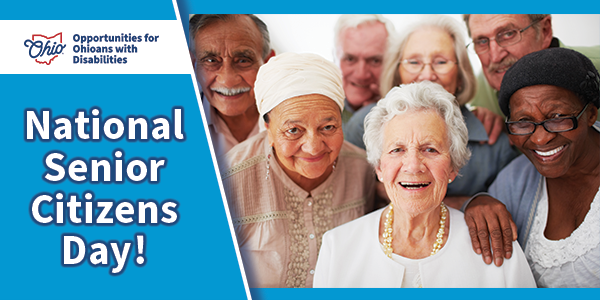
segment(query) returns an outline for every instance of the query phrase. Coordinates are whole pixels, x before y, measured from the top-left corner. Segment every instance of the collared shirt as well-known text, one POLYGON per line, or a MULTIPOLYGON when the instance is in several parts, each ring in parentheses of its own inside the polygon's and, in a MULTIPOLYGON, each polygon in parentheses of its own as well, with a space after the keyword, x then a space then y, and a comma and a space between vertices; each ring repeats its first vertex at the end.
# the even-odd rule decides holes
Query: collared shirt
MULTIPOLYGON (((233 135, 225 122, 217 113, 215 108, 211 106, 205 95, 202 92, 202 106, 204 110, 207 121, 210 137, 212 141, 216 157, 219 158, 225 154, 236 145, 240 143, 233 135)), ((258 121, 248 136, 249 138, 259 133, 258 121)))

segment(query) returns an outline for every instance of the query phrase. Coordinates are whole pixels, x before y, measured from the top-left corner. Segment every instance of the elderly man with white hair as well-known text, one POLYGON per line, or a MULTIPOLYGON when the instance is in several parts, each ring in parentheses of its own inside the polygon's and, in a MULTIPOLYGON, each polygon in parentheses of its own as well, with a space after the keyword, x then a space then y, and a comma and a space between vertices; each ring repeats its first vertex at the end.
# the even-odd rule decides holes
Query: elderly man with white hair
POLYGON ((190 18, 190 52, 197 78, 202 90, 202 104, 207 120, 210 135, 215 152, 218 157, 224 154, 237 144, 258 133, 258 112, 255 105, 254 90, 254 83, 259 67, 275 54, 269 45, 270 39, 266 24, 253 15, 234 15, 200 14, 190 18))
POLYGON ((334 64, 315 54, 284 53, 273 58, 260 68, 255 85, 257 106, 263 131, 257 135, 234 147, 225 157, 222 178, 237 239, 250 287, 312 287, 317 257, 323 235, 327 230, 359 217, 371 210, 374 197, 374 171, 367 162, 365 152, 343 140, 341 113, 344 103, 341 74, 334 64))
POLYGON ((358 14, 356 15, 342 15, 338 20, 335 26, 335 35, 334 39, 336 55, 343 77, 343 86, 346 97, 343 115, 344 123, 358 110, 362 107, 375 102, 380 99, 379 86, 379 80, 382 70, 382 63, 388 42, 395 32, 392 22, 380 15, 374 14, 358 14))

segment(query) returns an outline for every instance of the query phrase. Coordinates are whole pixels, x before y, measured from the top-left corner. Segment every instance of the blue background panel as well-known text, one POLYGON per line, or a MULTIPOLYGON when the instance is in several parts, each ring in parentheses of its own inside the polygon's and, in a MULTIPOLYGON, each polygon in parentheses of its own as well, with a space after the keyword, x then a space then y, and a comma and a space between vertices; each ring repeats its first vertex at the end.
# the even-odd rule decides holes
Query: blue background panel
MULTIPOLYGON (((284 2, 278 1, 261 1, 254 3, 238 1, 228 1, 226 5, 218 5, 200 0, 177 0, 179 10, 186 37, 189 41, 189 14, 200 13, 239 13, 272 14, 337 14, 344 13, 417 14, 496 13, 526 13, 587 14, 600 13, 600 3, 592 0, 576 1, 530 1, 526 2, 513 0, 505 1, 478 1, 472 0, 456 2, 452 1, 433 0, 425 2, 371 1, 358 0, 325 2, 316 0, 284 2)), ((593 289, 564 289, 558 290, 514 289, 363 289, 250 289, 253 300, 282 299, 292 300, 321 299, 392 299, 396 298, 405 299, 434 299, 438 298, 461 299, 524 299, 541 298, 545 299, 584 298, 596 297, 597 291, 593 289)))
POLYGON ((0 20, 176 20, 175 11, 171 0, 92 0, 88 1, 72 0, 49 1, 33 0, 26 0, 22 1, 3 1, 0 4, 0 20))

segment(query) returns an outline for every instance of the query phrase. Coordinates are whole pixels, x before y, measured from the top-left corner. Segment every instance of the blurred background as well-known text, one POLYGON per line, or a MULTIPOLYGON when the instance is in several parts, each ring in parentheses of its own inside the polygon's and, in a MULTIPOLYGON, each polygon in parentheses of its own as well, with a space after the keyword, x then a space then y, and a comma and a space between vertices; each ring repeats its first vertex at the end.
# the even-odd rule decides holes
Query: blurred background
MULTIPOLYGON (((257 14, 257 16, 267 24, 270 34, 272 47, 277 54, 288 52, 296 52, 301 53, 308 52, 318 54, 334 62, 334 26, 340 14, 311 14, 297 15, 257 14)), ((552 19, 554 36, 560 39, 562 43, 568 46, 591 46, 600 45, 600 15, 567 14, 553 14, 552 19)), ((414 14, 383 14, 383 16, 392 21, 397 33, 401 33, 407 26, 419 20, 424 15, 414 14)), ((475 53, 470 53, 470 58, 476 74, 480 73, 481 65, 475 53)), ((460 22, 463 28, 467 43, 471 41, 468 37, 466 27, 461 14, 448 14, 460 22)))

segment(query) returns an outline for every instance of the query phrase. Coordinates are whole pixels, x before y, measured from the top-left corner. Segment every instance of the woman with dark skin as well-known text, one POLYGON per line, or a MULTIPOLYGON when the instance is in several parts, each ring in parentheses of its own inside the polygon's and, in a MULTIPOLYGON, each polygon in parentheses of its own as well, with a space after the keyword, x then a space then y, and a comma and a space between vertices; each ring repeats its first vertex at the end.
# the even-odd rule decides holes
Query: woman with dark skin
POLYGON ((489 191, 491 197, 487 195, 477 197, 466 206, 465 218, 469 227, 475 251, 483 254, 486 263, 491 263, 488 234, 492 236, 495 265, 502 265, 502 256, 509 258, 512 251, 509 241, 516 235, 515 224, 518 231, 518 238, 534 274, 538 287, 600 287, 600 236, 597 229, 600 222, 600 123, 596 122, 600 96, 598 72, 587 58, 579 53, 568 49, 552 48, 529 54, 517 62, 505 75, 499 96, 500 106, 508 117, 506 123, 511 141, 525 155, 516 159, 500 173, 489 191))

